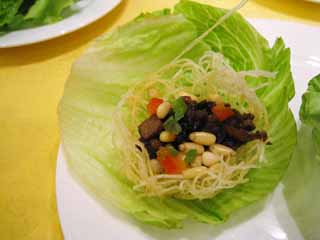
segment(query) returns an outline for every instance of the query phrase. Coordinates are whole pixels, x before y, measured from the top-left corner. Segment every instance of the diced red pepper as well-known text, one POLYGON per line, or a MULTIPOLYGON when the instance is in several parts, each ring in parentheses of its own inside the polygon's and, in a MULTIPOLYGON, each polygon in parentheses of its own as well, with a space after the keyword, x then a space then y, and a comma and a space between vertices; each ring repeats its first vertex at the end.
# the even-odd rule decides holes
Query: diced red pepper
POLYGON ((218 103, 217 105, 213 106, 211 110, 215 115, 221 122, 235 115, 235 112, 230 108, 232 107, 226 106, 222 103, 218 103))
POLYGON ((151 98, 147 106, 147 109, 150 115, 156 114, 158 106, 162 103, 163 103, 163 100, 159 98, 151 98))
POLYGON ((157 157, 166 174, 181 174, 183 170, 185 170, 187 167, 185 162, 179 155, 175 156, 173 156, 168 148, 162 148, 158 151, 157 156, 157 157))
POLYGON ((183 170, 187 169, 186 168, 186 165, 184 161, 181 159, 180 158, 168 155, 168 156, 165 157, 160 163, 162 166, 166 174, 181 174, 183 170))

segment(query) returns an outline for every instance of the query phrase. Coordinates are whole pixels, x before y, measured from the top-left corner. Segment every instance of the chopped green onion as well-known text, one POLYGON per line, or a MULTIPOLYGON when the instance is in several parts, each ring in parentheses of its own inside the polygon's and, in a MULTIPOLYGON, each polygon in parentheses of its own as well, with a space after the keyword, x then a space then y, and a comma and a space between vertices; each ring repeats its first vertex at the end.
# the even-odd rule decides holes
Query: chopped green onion
POLYGON ((170 117, 165 121, 164 126, 165 130, 169 131, 170 132, 175 134, 179 134, 182 130, 180 125, 179 124, 172 115, 171 117, 170 117))
POLYGON ((175 115, 175 120, 178 121, 183 118, 185 113, 187 109, 187 107, 182 97, 177 98, 172 104, 173 106, 174 117, 175 115))
POLYGON ((185 160, 186 163, 191 164, 195 159, 197 155, 197 151, 194 149, 189 149, 191 150, 187 151, 186 155, 184 160, 185 160))
POLYGON ((179 152, 180 151, 176 150, 173 146, 169 146, 167 147, 169 150, 171 155, 173 156, 177 156, 179 152))

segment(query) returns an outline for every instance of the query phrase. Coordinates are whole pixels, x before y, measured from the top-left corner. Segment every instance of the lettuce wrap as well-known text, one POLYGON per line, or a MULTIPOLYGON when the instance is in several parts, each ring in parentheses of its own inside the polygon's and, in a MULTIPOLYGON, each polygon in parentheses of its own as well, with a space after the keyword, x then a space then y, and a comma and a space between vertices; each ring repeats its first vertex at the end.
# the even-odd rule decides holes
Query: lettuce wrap
POLYGON ((284 188, 284 194, 290 213, 303 236, 307 240, 318 239, 320 232, 318 227, 320 208, 320 194, 319 190, 320 172, 320 127, 319 123, 320 117, 320 75, 317 75, 309 81, 307 90, 302 97, 302 104, 300 107, 300 119, 302 123, 298 133, 298 137, 297 146, 287 172, 283 180, 284 188))
POLYGON ((261 70, 276 73, 274 78, 251 76, 245 77, 246 83, 253 90, 266 111, 269 125, 268 134, 271 144, 264 147, 263 161, 259 162, 259 166, 250 170, 246 176, 248 181, 220 192, 214 197, 202 200, 188 200, 171 197, 141 197, 133 188, 133 184, 120 170, 122 158, 119 149, 112 144, 114 115, 118 103, 131 88, 171 62, 189 45, 223 16, 228 11, 190 1, 181 1, 171 10, 166 9, 152 13, 142 14, 127 24, 96 39, 86 51, 74 64, 59 107, 59 117, 63 147, 71 173, 102 205, 113 205, 128 213, 141 222, 167 228, 180 228, 186 218, 206 223, 215 224, 226 221, 230 215, 239 209, 262 199, 273 191, 281 179, 287 168, 296 142, 296 125, 288 104, 294 95, 294 85, 290 68, 290 52, 280 37, 270 49, 267 41, 239 14, 235 13, 219 25, 189 51, 182 56, 187 59, 195 62, 208 51, 221 54, 235 72, 261 70))

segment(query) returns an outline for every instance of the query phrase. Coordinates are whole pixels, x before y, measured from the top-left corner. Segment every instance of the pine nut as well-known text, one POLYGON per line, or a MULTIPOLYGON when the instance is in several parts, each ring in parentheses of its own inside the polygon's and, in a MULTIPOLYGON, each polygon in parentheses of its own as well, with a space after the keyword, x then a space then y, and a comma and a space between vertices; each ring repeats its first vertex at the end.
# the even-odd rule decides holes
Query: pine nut
POLYGON ((203 165, 207 166, 208 167, 209 167, 218 162, 219 162, 219 156, 211 152, 210 152, 207 151, 202 154, 202 161, 203 165))
POLYGON ((197 176, 197 175, 202 173, 207 170, 207 168, 202 166, 198 167, 192 168, 190 168, 186 170, 185 169, 182 173, 184 178, 189 179, 191 179, 197 176))
POLYGON ((224 156, 234 155, 236 152, 231 148, 221 144, 214 144, 209 147, 209 148, 211 152, 223 155, 224 156))
POLYGON ((190 151, 188 150, 195 149, 197 152, 197 154, 202 154, 204 151, 204 147, 201 145, 194 143, 190 142, 186 142, 184 143, 179 145, 179 150, 185 152, 190 151))
POLYGON ((204 145, 208 146, 214 144, 216 140, 216 136, 214 134, 206 132, 194 132, 189 135, 189 139, 194 142, 198 144, 204 145))
POLYGON ((182 96, 186 96, 191 98, 191 100, 196 101, 199 99, 194 95, 184 92, 179 92, 179 94, 178 95, 182 97, 182 96))
POLYGON ((164 102, 162 103, 158 106, 156 114, 159 119, 164 119, 167 115, 169 112, 171 108, 171 106, 169 102, 164 102))
POLYGON ((154 98, 159 97, 159 93, 156 89, 152 88, 150 89, 149 90, 149 94, 150 98, 154 98))
POLYGON ((202 165, 202 156, 200 155, 198 156, 197 156, 193 162, 191 164, 192 167, 198 167, 202 165))
POLYGON ((176 135, 170 132, 166 131, 162 131, 160 134, 160 137, 159 138, 161 142, 173 142, 175 140, 176 136, 176 135))
POLYGON ((162 168, 158 160, 154 159, 151 159, 150 161, 150 165, 152 170, 154 174, 158 174, 162 172, 162 168))

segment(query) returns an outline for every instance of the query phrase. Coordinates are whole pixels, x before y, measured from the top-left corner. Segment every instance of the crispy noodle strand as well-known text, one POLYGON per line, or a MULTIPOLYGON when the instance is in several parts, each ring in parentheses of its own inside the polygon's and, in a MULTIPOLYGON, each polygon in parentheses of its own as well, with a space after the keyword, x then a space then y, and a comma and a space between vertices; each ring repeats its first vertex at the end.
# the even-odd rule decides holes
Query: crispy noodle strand
POLYGON ((150 98, 148 91, 156 89, 161 97, 170 101, 177 98, 179 92, 191 93, 197 96, 200 101, 218 96, 241 113, 250 112, 255 116, 254 122, 259 130, 267 130, 268 124, 266 109, 260 101, 253 90, 249 88, 245 80, 245 76, 260 76, 269 77, 273 75, 269 72, 261 71, 235 72, 220 53, 208 51, 196 62, 189 59, 182 59, 172 62, 133 86, 122 98, 118 105, 114 114, 113 139, 114 146, 121 151, 122 169, 127 178, 134 183, 134 189, 145 196, 171 196, 184 199, 200 199, 211 198, 224 189, 232 188, 247 181, 246 176, 250 169, 257 167, 257 163, 263 159, 264 143, 258 140, 250 142, 240 147, 234 156, 220 156, 220 162, 213 167, 205 169, 193 178, 187 179, 181 174, 174 175, 164 174, 155 175, 151 169, 148 153, 143 144, 139 141, 138 126, 142 121, 148 117, 146 106, 150 98))

